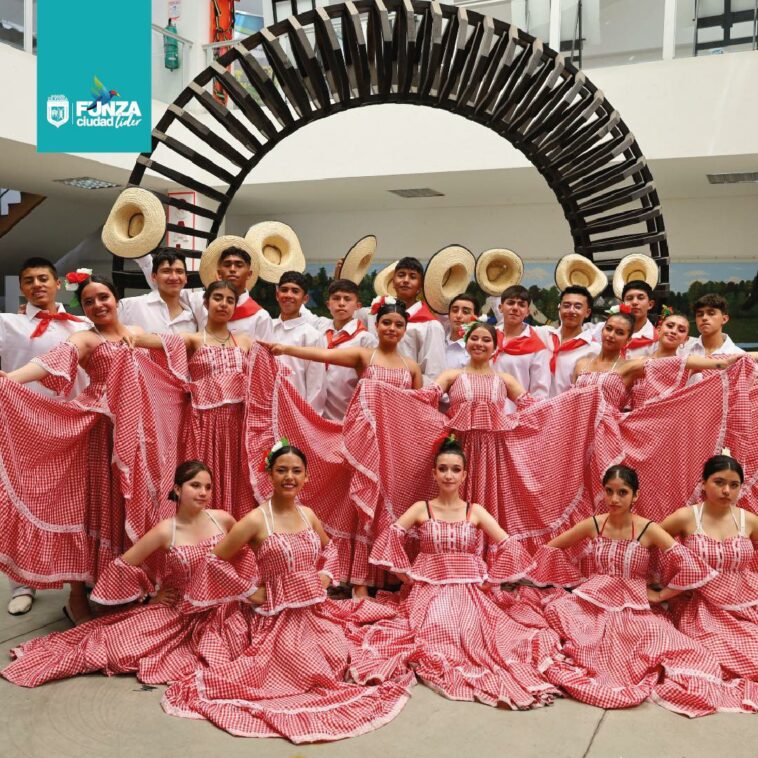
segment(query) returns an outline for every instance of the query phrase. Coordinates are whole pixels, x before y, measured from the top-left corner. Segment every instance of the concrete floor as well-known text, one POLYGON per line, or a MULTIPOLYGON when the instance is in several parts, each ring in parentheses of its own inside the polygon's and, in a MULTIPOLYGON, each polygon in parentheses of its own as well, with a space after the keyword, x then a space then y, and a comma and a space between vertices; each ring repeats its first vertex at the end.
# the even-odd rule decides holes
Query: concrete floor
MULTIPOLYGON (((190 758, 196 756, 296 758, 329 757, 394 758, 399 755, 420 758, 476 757, 603 758, 728 756, 732 758, 754 758, 758 753, 758 715, 720 714, 690 721, 649 703, 626 711, 605 711, 568 700, 557 701, 552 707, 526 712, 511 712, 474 704, 447 701, 419 684, 405 710, 391 723, 378 731, 346 741, 297 747, 283 740, 250 740, 232 737, 207 723, 168 717, 158 705, 163 688, 144 688, 131 676, 107 678, 95 673, 30 689, 15 687, 0 678, 0 757, 65 758, 157 756, 190 758)), ((42 592, 28 615, 16 618, 6 614, 7 584, 0 578, 0 647, 5 650, 26 639, 68 627, 61 610, 66 595, 58 591, 42 592)))

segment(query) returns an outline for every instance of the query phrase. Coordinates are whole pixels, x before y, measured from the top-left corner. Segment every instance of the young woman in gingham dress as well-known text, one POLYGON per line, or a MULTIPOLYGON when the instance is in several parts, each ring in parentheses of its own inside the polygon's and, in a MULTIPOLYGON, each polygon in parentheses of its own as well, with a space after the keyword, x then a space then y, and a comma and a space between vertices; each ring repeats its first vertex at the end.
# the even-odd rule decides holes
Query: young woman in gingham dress
POLYGON ((247 626, 237 601, 200 612, 184 598, 195 571, 205 562, 207 553, 233 525, 234 519, 224 511, 207 509, 212 499, 211 474, 200 461, 186 461, 178 467, 170 496, 176 504, 176 515, 159 523, 125 553, 106 568, 92 592, 91 601, 115 611, 64 632, 36 638, 13 649, 10 655, 17 660, 2 671, 2 676, 20 686, 35 687, 48 681, 96 671, 108 674, 135 673, 140 681, 150 684, 168 683, 192 672, 200 661, 219 662, 233 658, 244 650, 247 626))
POLYGON ((394 614, 371 600, 337 602, 327 599, 325 588, 333 581, 330 567, 335 559, 333 547, 314 513, 296 500, 307 479, 305 455, 296 448, 285 444, 268 455, 267 465, 272 483, 272 497, 238 523, 214 549, 205 576, 199 575, 193 602, 208 603, 215 597, 226 598, 234 587, 244 588, 250 583, 241 580, 230 562, 253 547, 257 559, 260 587, 249 594, 251 606, 246 653, 227 663, 206 665, 167 690, 163 700, 164 709, 172 715, 206 719, 236 736, 284 737, 296 743, 337 740, 371 731, 393 719, 405 704, 412 677, 375 686, 364 686, 346 681, 352 657, 352 645, 346 637, 351 625, 369 623, 394 614))
POLYGON ((677 626, 683 633, 707 647, 730 675, 758 680, 758 564, 756 560, 756 545, 758 541, 758 516, 736 506, 744 479, 742 467, 732 456, 718 455, 705 462, 702 480, 703 501, 677 510, 662 522, 661 526, 717 572, 716 579, 689 593, 675 597, 669 605, 677 626))
MULTIPOLYGON (((527 624, 516 620, 490 600, 489 587, 520 580, 534 564, 520 543, 509 537, 483 507, 463 500, 459 493, 466 477, 466 456, 455 441, 447 440, 440 446, 432 473, 439 491, 436 498, 415 503, 375 543, 369 560, 399 576, 406 584, 398 602, 398 617, 359 629, 357 636, 361 649, 350 670, 356 680, 369 683, 405 676, 411 669, 425 684, 450 699, 474 701, 521 710, 551 703, 558 690, 539 673, 558 651, 559 640, 537 612, 527 624), (420 549, 411 563, 405 548, 408 530, 416 528, 420 549)), ((397 599, 385 594, 386 602, 397 603, 397 599)))
POLYGON ((207 311, 207 322, 202 332, 179 334, 148 334, 134 337, 133 346, 165 351, 165 360, 179 387, 189 389, 189 405, 184 415, 178 453, 179 457, 202 460, 214 471, 217 484, 214 493, 214 504, 240 519, 253 509, 255 502, 245 461, 248 457, 244 434, 245 395, 245 378, 249 362, 254 362, 254 352, 258 350, 250 337, 244 334, 233 334, 228 327, 236 306, 237 294, 232 283, 221 280, 211 283, 206 289, 203 300, 207 311))
POLYGON ((610 468, 603 479, 605 501, 608 512, 584 520, 540 549, 535 556, 537 566, 528 576, 535 584, 573 587, 573 593, 550 589, 541 601, 548 624, 561 636, 562 655, 543 671, 546 678, 576 699, 605 709, 629 707, 648 700, 693 718, 722 710, 750 712, 757 710, 758 684, 743 680, 731 680, 710 650, 681 633, 662 615, 653 612, 649 604, 664 601, 683 591, 702 587, 717 574, 656 524, 632 512, 639 487, 635 471, 620 465, 610 468), (647 589, 651 548, 658 548, 662 553, 661 571, 664 590, 647 589))

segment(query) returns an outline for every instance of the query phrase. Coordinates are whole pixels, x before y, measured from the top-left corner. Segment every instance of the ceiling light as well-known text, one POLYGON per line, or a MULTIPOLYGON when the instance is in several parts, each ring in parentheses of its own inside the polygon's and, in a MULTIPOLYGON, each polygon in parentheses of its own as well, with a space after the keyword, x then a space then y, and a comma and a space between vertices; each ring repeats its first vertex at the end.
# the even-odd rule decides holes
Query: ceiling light
POLYGON ((439 197, 444 196, 444 193, 439 192, 430 188, 412 188, 410 189, 401 189, 389 190, 389 192, 397 195, 403 198, 439 197))
POLYGON ((747 183, 758 183, 758 172, 733 172, 731 173, 727 173, 707 174, 708 181, 712 184, 724 184, 747 183))
POLYGON ((56 182, 82 189, 92 190, 114 188, 121 186, 117 183, 97 179, 89 177, 79 177, 77 178, 73 178, 54 180, 56 182))

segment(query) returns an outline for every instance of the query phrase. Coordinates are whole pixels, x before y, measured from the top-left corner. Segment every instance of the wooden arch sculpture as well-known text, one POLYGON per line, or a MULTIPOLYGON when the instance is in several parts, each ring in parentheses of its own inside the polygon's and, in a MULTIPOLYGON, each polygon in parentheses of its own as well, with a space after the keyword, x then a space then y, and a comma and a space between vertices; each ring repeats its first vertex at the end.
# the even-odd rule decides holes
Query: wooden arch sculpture
MULTIPOLYGON (((447 110, 493 130, 525 154, 551 187, 569 224, 575 252, 590 258, 602 269, 610 273, 624 254, 634 251, 647 253, 658 263, 661 287, 668 288, 669 260, 664 222, 653 178, 635 138, 605 96, 582 73, 539 40, 502 21, 457 7, 426 0, 362 0, 339 3, 287 18, 239 42, 192 81, 166 111, 152 132, 152 150, 138 156, 128 184, 138 187, 148 169, 202 195, 214 210, 155 192, 163 203, 212 219, 210 232, 169 225, 167 229, 210 241, 216 237, 226 211, 246 176, 271 149, 305 124, 351 108, 384 103, 414 104, 447 110), (219 183, 213 187, 165 164, 165 155, 181 156, 184 164, 216 177, 219 183), (202 153, 186 144, 188 132, 203 143, 202 153), (198 107, 217 123, 213 130, 197 117, 198 107), (226 105, 214 97, 214 88, 227 94, 226 105)), ((119 289, 145 287, 141 272, 124 271, 123 259, 114 258, 114 282, 119 289)), ((200 257, 200 252, 184 251, 190 257, 200 257)), ((189 286, 200 286, 196 274, 189 286)))

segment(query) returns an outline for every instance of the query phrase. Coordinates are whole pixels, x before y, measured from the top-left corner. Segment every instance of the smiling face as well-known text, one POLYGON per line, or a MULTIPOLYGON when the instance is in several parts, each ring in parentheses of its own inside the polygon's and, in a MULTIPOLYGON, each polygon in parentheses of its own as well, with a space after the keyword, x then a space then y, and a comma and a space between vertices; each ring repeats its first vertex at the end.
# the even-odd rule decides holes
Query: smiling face
POLYGON ((376 325, 377 335, 380 343, 388 344, 397 344, 405 334, 406 330, 406 320, 398 313, 394 312, 390 312, 382 315, 377 321, 376 325))
POLYGON ((739 497, 741 485, 740 475, 735 471, 729 470, 723 470, 713 474, 703 481, 703 494, 706 501, 712 504, 720 506, 729 506, 734 504, 739 497))
POLYGON ((698 331, 704 337, 709 337, 720 332, 725 324, 729 321, 729 316, 718 308, 712 307, 698 308, 695 314, 695 320, 698 331))
POLYGON ((481 361, 486 361, 490 359, 495 351, 496 345, 489 330, 483 326, 473 327, 466 341, 466 349, 472 360, 481 361))
POLYGON ((422 276, 417 271, 410 269, 402 269, 396 268, 393 274, 392 283, 399 299, 403 300, 408 305, 413 304, 416 300, 423 284, 422 276))
POLYGON ((631 338, 632 330, 631 326, 625 318, 616 316, 612 316, 607 319, 604 325, 601 333, 601 337, 603 350, 607 353, 615 353, 619 352, 624 348, 631 338))
POLYGON ((453 453, 442 453, 436 458, 433 470, 433 476, 440 492, 441 493, 450 494, 458 492, 466 477, 466 471, 463 459, 460 455, 453 453))
POLYGON ((451 338, 455 340, 460 339, 463 333, 463 328, 476 318, 475 308, 473 303, 467 300, 455 300, 449 308, 449 319, 451 327, 451 338))
POLYGON ((288 282, 277 286, 275 296, 280 309, 281 319, 290 319, 298 317, 302 306, 308 299, 307 293, 298 285, 292 282, 288 282))
POLYGON ((227 287, 221 287, 213 290, 207 297, 205 302, 208 313, 208 320, 214 322, 227 323, 231 318, 235 311, 237 300, 237 293, 227 287))
POLYGON ((46 267, 32 267, 24 269, 20 276, 20 289, 27 301, 41 310, 48 310, 55 302, 57 293, 60 289, 60 280, 53 274, 52 270, 46 267))
POLYGON ((232 282, 237 290, 237 294, 241 294, 246 291, 246 283, 251 274, 251 265, 242 258, 231 253, 218 262, 217 275, 218 279, 232 282))
POLYGON ((667 316, 658 327, 659 333, 659 343, 668 349, 675 349, 686 342, 689 334, 689 322, 685 315, 678 314, 667 316))
POLYGON ((276 458, 268 473, 275 494, 281 497, 292 498, 296 497, 308 480, 305 463, 299 456, 293 453, 284 453, 276 458))
POLYGON ((591 310, 586 297, 579 294, 570 293, 562 296, 559 307, 560 322, 569 329, 575 329, 581 326, 584 322, 591 314, 591 310))
POLYGON ((172 297, 177 296, 186 285, 187 281, 187 276, 184 264, 179 259, 170 264, 167 260, 160 264, 156 272, 152 274, 152 278, 160 294, 172 297))
POLYGON ((178 507, 196 512, 208 507, 211 501, 212 487, 212 482, 210 474, 206 471, 199 471, 196 475, 182 484, 174 487, 174 491, 178 498, 178 507))
POLYGON ((117 320, 117 300, 111 291, 106 285, 95 282, 89 282, 81 292, 81 305, 86 316, 92 323, 99 327, 110 324, 117 320))
POLYGON ((632 487, 620 477, 615 477, 608 480, 604 485, 604 494, 605 504, 610 514, 619 515, 629 512, 638 498, 639 493, 633 491, 632 487))
POLYGON ((529 303, 523 299, 515 297, 510 297, 500 303, 500 310, 503 315, 505 326, 517 326, 523 323, 526 318, 529 314, 529 303))

